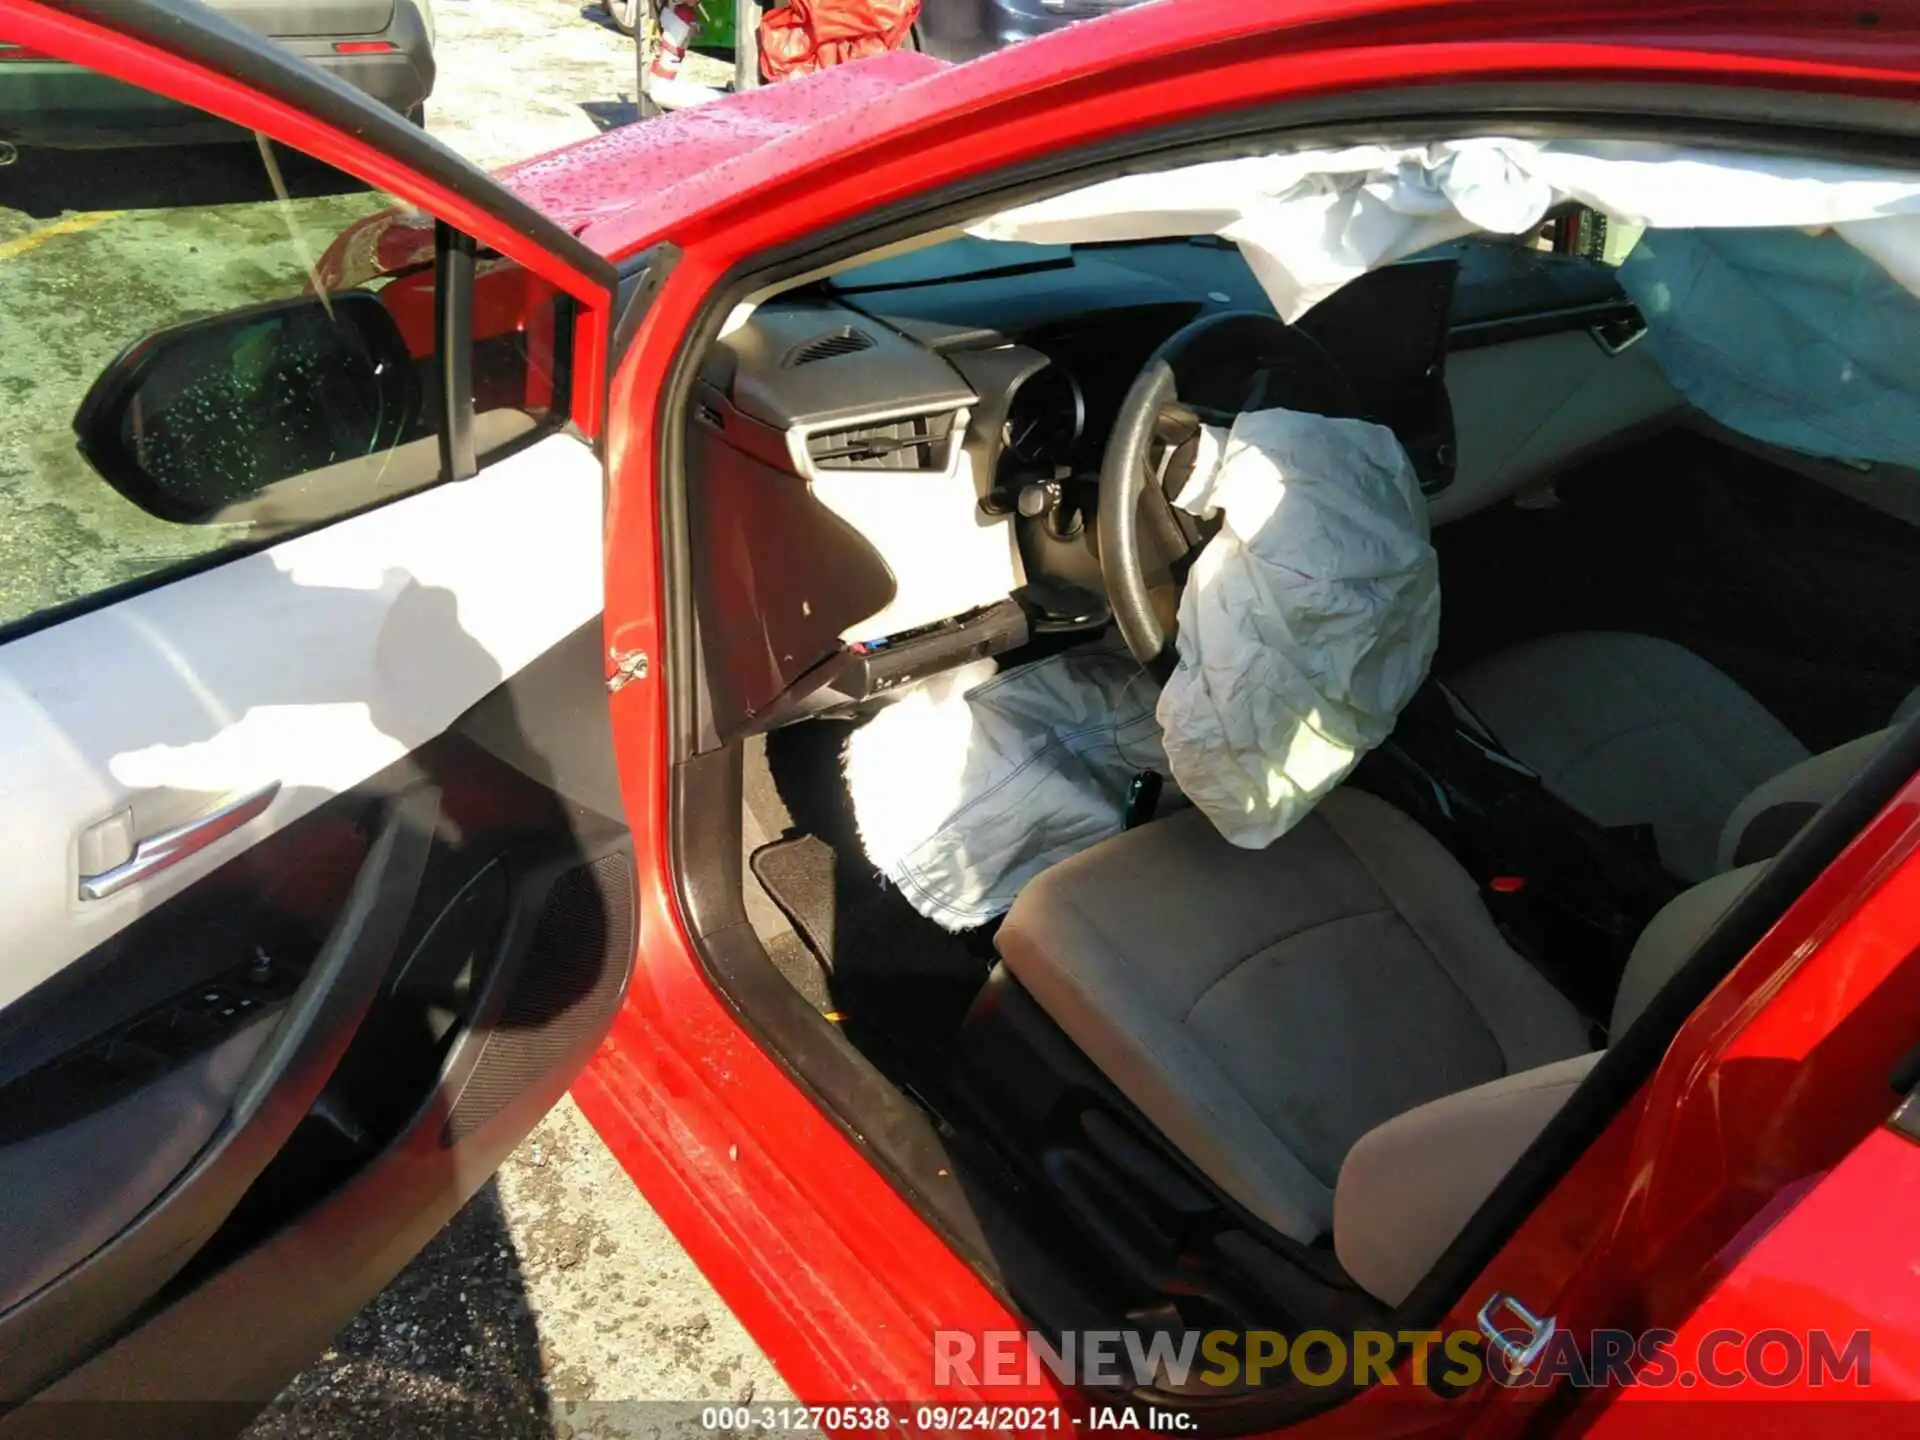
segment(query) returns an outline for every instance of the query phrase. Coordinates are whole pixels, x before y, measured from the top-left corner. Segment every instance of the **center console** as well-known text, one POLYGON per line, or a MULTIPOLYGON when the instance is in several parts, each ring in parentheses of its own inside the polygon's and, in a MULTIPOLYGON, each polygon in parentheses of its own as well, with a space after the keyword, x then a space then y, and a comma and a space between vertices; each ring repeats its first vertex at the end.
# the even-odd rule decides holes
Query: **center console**
POLYGON ((1650 827, 1607 828, 1547 791, 1538 774, 1505 751, 1489 730, 1440 681, 1429 681, 1403 713, 1390 739, 1364 760, 1350 782, 1403 809, 1449 847, 1481 887, 1483 900, 1508 942, 1537 966, 1586 1015, 1601 1021, 1607 1016, 1630 950, 1652 915, 1685 887, 1658 859, 1650 827))

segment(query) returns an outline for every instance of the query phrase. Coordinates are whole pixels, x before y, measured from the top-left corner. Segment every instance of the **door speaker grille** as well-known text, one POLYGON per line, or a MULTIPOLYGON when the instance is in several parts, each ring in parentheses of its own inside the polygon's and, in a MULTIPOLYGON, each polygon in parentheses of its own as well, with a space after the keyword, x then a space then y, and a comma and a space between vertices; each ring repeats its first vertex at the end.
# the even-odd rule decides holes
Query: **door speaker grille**
POLYGON ((482 1044, 482 1050, 443 1126, 442 1144, 458 1144, 561 1062, 583 1037, 601 1032, 618 1004, 634 949, 634 892, 629 858, 621 852, 565 872, 552 886, 516 982, 482 1044))

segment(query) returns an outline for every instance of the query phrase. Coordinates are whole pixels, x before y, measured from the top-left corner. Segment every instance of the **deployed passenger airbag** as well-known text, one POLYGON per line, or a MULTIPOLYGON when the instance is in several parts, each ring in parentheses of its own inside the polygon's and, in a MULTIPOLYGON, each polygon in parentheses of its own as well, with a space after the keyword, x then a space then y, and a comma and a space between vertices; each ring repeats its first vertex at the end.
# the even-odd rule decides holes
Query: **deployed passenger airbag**
POLYGON ((1648 230, 1619 269, 1620 282, 1646 322, 1660 362, 1672 384, 1688 401, 1726 427, 1776 445, 1844 461, 1881 461, 1920 467, 1920 301, 1868 255, 1831 232, 1773 229, 1648 230))

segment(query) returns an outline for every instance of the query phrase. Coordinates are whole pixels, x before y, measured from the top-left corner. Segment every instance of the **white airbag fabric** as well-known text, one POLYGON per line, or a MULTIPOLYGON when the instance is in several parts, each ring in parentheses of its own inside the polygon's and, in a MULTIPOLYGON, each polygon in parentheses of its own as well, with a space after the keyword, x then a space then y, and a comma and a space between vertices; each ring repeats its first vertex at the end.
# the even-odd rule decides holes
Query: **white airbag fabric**
POLYGON ((1920 302, 1868 256, 1828 231, 1775 230, 1658 230, 1646 232, 1619 270, 1619 281, 1649 326, 1649 341, 1671 383, 1692 405, 1733 430, 1770 443, 1828 458, 1920 465, 1920 406, 1915 403, 1916 376, 1920 376, 1920 302))
MULTIPOLYGON (((1168 775, 1231 842, 1261 848, 1298 823, 1386 733, 1425 675, 1439 634, 1438 568, 1412 466, 1390 430, 1362 422, 1270 409, 1240 416, 1230 431, 1209 429, 1178 503, 1195 514, 1223 513, 1223 527, 1195 560, 1179 607, 1178 666, 1163 691, 1123 649, 1088 646, 995 676, 988 661, 934 678, 889 704, 849 737, 843 762, 854 814, 867 856, 920 913, 951 930, 971 929, 1005 912, 1026 882, 1051 865, 1120 832, 1130 781, 1144 769, 1168 775)), ((1183 803, 1171 787, 1160 808, 1183 803)))
POLYGON ((1244 848, 1262 848, 1293 827, 1390 731, 1399 711, 1423 682, 1437 644, 1440 608, 1437 558, 1428 538, 1426 511, 1410 461, 1391 430, 1363 422, 1276 409, 1242 414, 1229 432, 1209 431, 1194 470, 1176 503, 1197 516, 1221 511, 1224 527, 1205 547, 1189 574, 1178 612, 1177 665, 1156 710, 1173 778, 1227 839, 1244 848))
POLYGON ((1153 712, 1156 686, 1125 651, 1094 646, 1071 651, 994 676, 991 660, 934 678, 882 710, 849 737, 843 762, 855 818, 867 857, 921 913, 951 931, 972 928, 1006 912, 1023 884, 1050 865, 1120 831, 1128 786, 1137 772, 1168 770, 1153 712))
POLYGON ((1236 242, 1281 317, 1290 321, 1365 272, 1475 231, 1521 235, 1538 227, 1556 203, 1575 202, 1644 228, 1833 227, 1846 241, 1873 257, 1900 285, 1920 294, 1920 175, 1805 159, 1686 148, 1650 142, 1532 142, 1487 136, 1418 147, 1367 146, 1231 159, 1111 180, 992 216, 969 228, 984 238, 1050 243, 1084 243, 1214 233, 1236 242))

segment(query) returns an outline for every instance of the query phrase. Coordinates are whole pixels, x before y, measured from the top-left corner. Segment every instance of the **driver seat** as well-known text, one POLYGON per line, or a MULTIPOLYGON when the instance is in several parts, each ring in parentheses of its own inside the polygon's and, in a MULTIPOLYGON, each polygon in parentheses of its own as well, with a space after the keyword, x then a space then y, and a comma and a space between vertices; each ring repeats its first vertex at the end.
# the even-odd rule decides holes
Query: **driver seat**
POLYGON ((1202 813, 1190 808, 1112 838, 1044 871, 1023 890, 996 936, 1002 962, 1039 1005, 1179 1152, 1245 1209, 1280 1233, 1309 1244, 1330 1231, 1342 1162, 1367 1132, 1428 1102, 1590 1051, 1587 1023, 1497 932, 1467 871, 1416 822, 1370 794, 1344 787, 1328 795, 1305 821, 1263 850, 1240 849, 1221 837, 1202 813))

